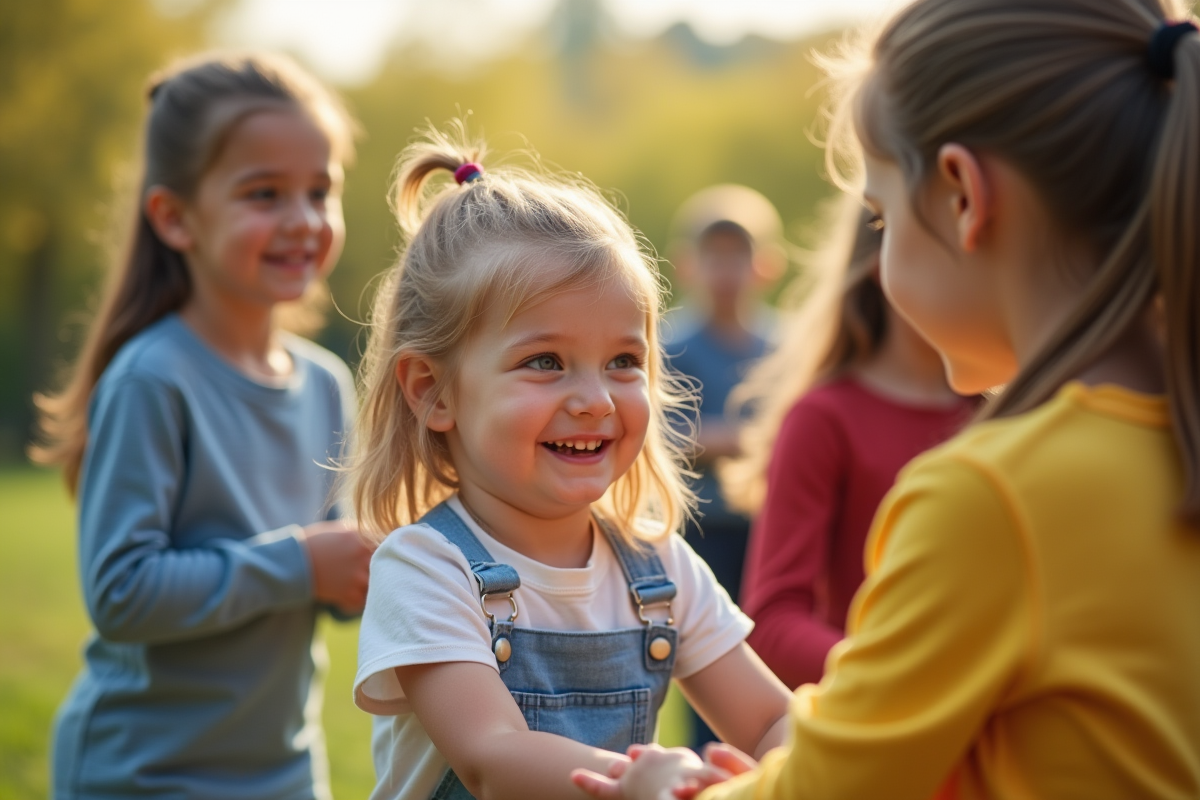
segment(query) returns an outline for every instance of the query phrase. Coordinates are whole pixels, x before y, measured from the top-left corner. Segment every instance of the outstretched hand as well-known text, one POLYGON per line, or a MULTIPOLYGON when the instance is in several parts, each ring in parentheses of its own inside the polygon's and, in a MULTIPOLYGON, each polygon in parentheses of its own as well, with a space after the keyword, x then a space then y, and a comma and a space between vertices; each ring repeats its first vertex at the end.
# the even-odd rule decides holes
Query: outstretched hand
POLYGON ((735 776, 754 770, 758 765, 754 758, 732 746, 724 743, 711 743, 704 749, 704 760, 707 765, 726 772, 731 776, 735 776))
POLYGON ((587 770, 575 770, 571 776, 574 784, 588 794, 601 800, 689 800, 704 789, 754 767, 753 760, 733 748, 724 745, 710 749, 713 760, 703 761, 692 751, 686 748, 665 749, 657 745, 633 745, 628 752, 631 760, 613 763, 606 777, 587 770))

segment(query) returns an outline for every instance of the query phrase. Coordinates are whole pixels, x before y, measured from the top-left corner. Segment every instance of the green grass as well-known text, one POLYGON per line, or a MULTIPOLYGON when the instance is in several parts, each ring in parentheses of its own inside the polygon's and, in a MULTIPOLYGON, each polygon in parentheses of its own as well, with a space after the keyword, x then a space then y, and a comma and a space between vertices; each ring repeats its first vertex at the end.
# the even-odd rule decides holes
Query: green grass
MULTIPOLYGON (((51 717, 81 666, 81 649, 89 630, 77 580, 74 509, 56 473, 22 469, 0 471, 0 600, 0 736, 0 798, 7 800, 40 800, 47 796, 49 777, 47 758, 51 717)), ((323 624, 330 656, 324 712, 334 795, 340 800, 366 797, 375 783, 370 754, 370 723, 367 715, 352 706, 351 689, 356 660, 357 624, 323 624)), ((688 738, 682 699, 673 689, 661 718, 660 739, 664 744, 681 744, 688 738)))

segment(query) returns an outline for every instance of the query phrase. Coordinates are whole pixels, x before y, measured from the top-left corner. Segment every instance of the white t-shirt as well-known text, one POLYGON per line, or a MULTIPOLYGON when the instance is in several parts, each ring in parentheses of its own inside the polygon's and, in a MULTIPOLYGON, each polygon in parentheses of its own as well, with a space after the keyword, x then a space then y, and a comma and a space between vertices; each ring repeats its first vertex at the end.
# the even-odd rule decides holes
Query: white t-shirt
MULTIPOLYGON (((496 668, 487 621, 479 606, 477 584, 460 549, 431 527, 419 524, 399 528, 387 537, 373 556, 368 596, 360 631, 358 669, 354 684, 354 702, 374 715, 373 748, 377 785, 371 799, 427 800, 448 766, 413 713, 392 669, 399 666, 460 661, 477 662, 496 668)), ((592 555, 583 569, 552 568, 506 547, 481 530, 454 496, 449 504, 497 562, 512 565, 522 580, 515 595, 520 611, 515 627, 568 631, 597 631, 633 628, 641 626, 622 569, 604 535, 594 531, 592 555)), ((742 642, 754 626, 717 583, 709 568, 680 537, 674 534, 653 546, 677 592, 671 608, 679 635, 673 678, 685 678, 707 667, 742 642)), ((510 616, 507 599, 489 599, 489 610, 502 620, 510 616)), ((647 609, 649 615, 665 618, 664 608, 647 609)))

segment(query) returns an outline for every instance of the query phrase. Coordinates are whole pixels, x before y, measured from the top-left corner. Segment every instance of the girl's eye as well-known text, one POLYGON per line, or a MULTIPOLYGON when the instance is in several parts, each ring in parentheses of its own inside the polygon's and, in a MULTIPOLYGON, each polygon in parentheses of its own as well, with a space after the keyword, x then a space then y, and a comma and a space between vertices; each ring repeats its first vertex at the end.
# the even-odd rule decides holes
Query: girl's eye
POLYGON ((311 199, 317 202, 324 202, 327 198, 330 192, 329 188, 321 188, 319 189, 314 189, 310 194, 311 199))
POLYGON ((273 187, 261 187, 250 190, 247 194, 248 198, 255 201, 270 201, 276 199, 277 193, 273 187))
POLYGON ((885 227, 883 217, 877 214, 872 217, 867 223, 867 227, 875 231, 882 231, 885 227))
POLYGON ((558 361, 553 355, 539 355, 525 362, 525 366, 535 369, 547 371, 561 369, 558 361))
POLYGON ((633 355, 629 354, 622 354, 609 362, 608 368, 621 370, 638 368, 642 366, 641 360, 633 355))

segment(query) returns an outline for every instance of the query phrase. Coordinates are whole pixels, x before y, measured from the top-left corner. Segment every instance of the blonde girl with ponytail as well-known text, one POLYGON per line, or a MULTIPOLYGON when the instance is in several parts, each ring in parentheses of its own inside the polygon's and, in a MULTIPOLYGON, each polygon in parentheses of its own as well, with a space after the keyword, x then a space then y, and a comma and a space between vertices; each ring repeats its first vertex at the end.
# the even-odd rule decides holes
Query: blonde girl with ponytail
POLYGON ((995 393, 980 422, 904 470, 875 519, 866 552, 868 578, 852 604, 848 639, 832 652, 821 684, 801 686, 791 709, 790 744, 756 763, 726 748, 711 752, 707 765, 682 752, 644 751, 619 780, 581 773, 576 780, 598 797, 659 797, 658 791, 710 784, 699 800, 738 798, 1190 798, 1200 796, 1200 331, 1200 38, 1182 4, 1169 0, 918 0, 896 14, 864 50, 828 60, 843 90, 833 118, 831 167, 859 161, 865 168, 864 199, 884 223, 881 280, 894 306, 940 351, 956 391, 995 393))
POLYGON ((556 798, 573 795, 572 768, 618 769, 627 747, 652 741, 658 712, 672 678, 725 738, 759 754, 782 742, 789 693, 743 642, 751 626, 677 532, 691 502, 682 465, 684 446, 667 420, 688 399, 666 374, 657 333, 664 296, 660 275, 624 218, 583 180, 513 166, 484 168, 484 150, 456 124, 448 132, 432 131, 401 154, 394 205, 405 241, 399 263, 382 279, 360 376, 363 403, 356 431, 359 449, 347 468, 348 488, 361 526, 378 541, 360 639, 355 700, 374 720, 375 799, 556 798))

